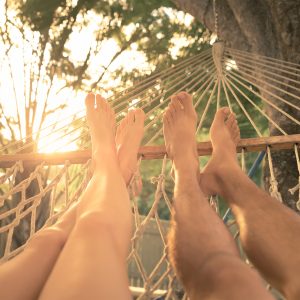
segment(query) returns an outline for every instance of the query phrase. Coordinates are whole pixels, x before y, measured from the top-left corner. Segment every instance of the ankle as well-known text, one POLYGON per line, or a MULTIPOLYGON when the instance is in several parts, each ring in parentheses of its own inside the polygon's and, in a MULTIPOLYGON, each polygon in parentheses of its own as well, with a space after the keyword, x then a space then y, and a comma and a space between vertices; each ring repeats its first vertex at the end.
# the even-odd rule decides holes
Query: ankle
POLYGON ((185 169, 189 168, 194 169, 194 168, 198 169, 199 167, 199 163, 197 155, 195 155, 195 151, 192 149, 185 151, 184 156, 183 154, 179 155, 174 155, 173 158, 173 163, 174 169, 176 169, 181 168, 179 169, 185 168, 185 169))
POLYGON ((119 169, 119 164, 117 156, 115 152, 110 151, 105 154, 105 156, 102 152, 101 155, 98 153, 93 153, 92 158, 92 168, 93 174, 98 172, 102 172, 108 168, 110 168, 117 165, 119 169))
POLYGON ((188 173, 194 175, 195 175, 196 178, 198 178, 199 166, 198 160, 194 159, 190 159, 179 161, 174 159, 173 163, 173 167, 175 175, 179 173, 188 173))

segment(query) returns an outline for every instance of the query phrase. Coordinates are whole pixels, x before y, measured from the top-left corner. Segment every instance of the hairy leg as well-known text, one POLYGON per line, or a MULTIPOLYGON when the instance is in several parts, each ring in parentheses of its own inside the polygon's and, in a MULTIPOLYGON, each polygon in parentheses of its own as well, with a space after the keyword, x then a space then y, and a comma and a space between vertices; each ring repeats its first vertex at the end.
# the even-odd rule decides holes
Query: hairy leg
POLYGON ((239 132, 236 120, 230 122, 230 127, 234 137, 230 138, 231 134, 227 126, 219 126, 216 119, 211 129, 211 138, 213 146, 213 154, 211 159, 200 178, 200 184, 205 194, 218 194, 224 197, 232 209, 239 225, 241 242, 249 258, 255 266, 273 286, 279 289, 289 299, 300 299, 300 284, 299 280, 300 268, 300 241, 299 237, 300 227, 300 219, 297 214, 277 201, 255 185, 240 168, 237 162, 234 139, 239 138, 239 132))
MULTIPOLYGON (((192 105, 191 96, 186 93, 182 92, 173 98, 164 116, 164 131, 166 146, 168 154, 173 160, 175 177, 174 208, 171 230, 169 236, 170 259, 190 298, 199 299, 271 299, 270 295, 265 291, 258 275, 240 260, 236 246, 232 237, 222 221, 211 208, 198 183, 198 165, 195 136, 196 114, 192 105)), ((222 110, 218 116, 223 117, 222 110)))

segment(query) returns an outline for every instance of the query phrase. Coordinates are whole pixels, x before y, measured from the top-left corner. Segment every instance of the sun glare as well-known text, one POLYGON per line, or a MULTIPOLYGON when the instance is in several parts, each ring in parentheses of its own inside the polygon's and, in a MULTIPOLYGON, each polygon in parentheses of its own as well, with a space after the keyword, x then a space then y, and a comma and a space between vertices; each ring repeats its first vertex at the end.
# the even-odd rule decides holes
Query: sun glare
MULTIPOLYGON (((74 129, 72 125, 73 115, 84 117, 84 103, 85 93, 65 87, 66 79, 55 76, 49 96, 48 110, 55 112, 48 114, 44 122, 37 147, 39 152, 45 152, 72 151, 78 148, 77 141, 82 131, 83 122, 74 129), (65 105, 64 109, 55 109, 63 104, 65 105)), ((30 67, 38 67, 38 61, 33 61, 30 44, 23 40, 18 31, 11 26, 11 32, 15 43, 9 51, 8 57, 5 56, 5 50, 0 46, 0 99, 7 121, 10 117, 16 119, 18 110, 20 115, 21 131, 15 136, 19 139, 25 137, 26 117, 25 109, 29 102, 28 84, 30 73, 30 67)), ((130 72, 136 68, 149 72, 153 67, 147 61, 146 55, 138 49, 137 44, 132 44, 130 48, 122 53, 112 64, 111 61, 115 54, 120 51, 120 47, 116 40, 112 38, 101 41, 101 45, 88 66, 87 72, 93 83, 107 67, 108 71, 101 82, 101 88, 104 92, 104 96, 111 95, 110 90, 121 83, 120 79, 112 80, 111 74, 122 67, 125 72, 130 72)), ((69 58, 75 65, 83 62, 90 48, 95 42, 95 35, 99 29, 99 22, 103 22, 100 16, 93 12, 89 12, 84 22, 88 21, 86 26, 74 29, 66 45, 69 50, 69 58)), ((36 110, 35 121, 33 125, 33 133, 37 132, 42 115, 45 100, 47 95, 49 83, 45 81, 42 74, 36 99, 36 110)), ((191 24, 193 18, 181 13, 176 14, 167 8, 166 13, 176 21, 187 26, 191 24)), ((188 43, 185 38, 176 37, 172 40, 174 47, 170 50, 174 58, 182 46, 188 43)), ((1 131, 5 138, 11 140, 11 132, 3 116, 0 123, 5 124, 5 129, 1 131)), ((135 25, 131 24, 123 28, 125 35, 130 36, 135 29, 135 25)), ((4 24, 3 10, 0 9, 0 27, 4 24)), ((135 106, 137 100, 133 99, 130 105, 135 106)), ((17 124, 13 125, 17 133, 17 124)), ((31 38, 36 39, 31 31, 31 38)))

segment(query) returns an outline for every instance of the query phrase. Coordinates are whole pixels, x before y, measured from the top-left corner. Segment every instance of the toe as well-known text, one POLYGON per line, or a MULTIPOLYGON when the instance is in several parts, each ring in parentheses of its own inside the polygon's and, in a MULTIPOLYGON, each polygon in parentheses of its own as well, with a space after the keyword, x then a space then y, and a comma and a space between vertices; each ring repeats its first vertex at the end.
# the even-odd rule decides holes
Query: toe
POLYGON ((134 123, 135 116, 135 114, 134 110, 129 110, 126 119, 127 117, 127 122, 130 126, 131 125, 134 123))
POLYGON ((167 121, 167 116, 165 111, 163 114, 162 121, 163 119, 163 123, 164 125, 167 121))
POLYGON ((175 115, 177 111, 178 111, 177 106, 175 103, 175 100, 172 100, 169 105, 172 115, 175 115))
POLYGON ((116 119, 115 112, 107 103, 108 107, 109 112, 110 110, 110 115, 112 122, 113 126, 117 125, 116 124, 116 119))
POLYGON ((230 128, 233 128, 234 126, 236 121, 235 116, 233 113, 230 113, 226 121, 226 125, 230 128))
POLYGON ((120 130, 121 130, 126 127, 126 126, 128 122, 128 119, 126 115, 121 121, 120 124, 118 128, 120 128, 120 130))
POLYGON ((183 91, 179 93, 176 96, 177 98, 186 110, 192 109, 193 111, 192 96, 186 92, 183 91))
POLYGON ((85 102, 86 108, 86 116, 87 122, 90 128, 91 124, 91 122, 94 122, 96 116, 95 111, 95 99, 94 94, 90 93, 86 96, 85 102))
POLYGON ((167 113, 166 111, 168 118, 175 119, 175 112, 176 114, 175 108, 174 108, 172 103, 171 102, 168 106, 167 113))
POLYGON ((224 122, 226 118, 230 115, 230 109, 228 107, 224 107, 220 109, 219 109, 216 114, 215 116, 215 120, 219 121, 224 122))
POLYGON ((143 110, 139 108, 137 109, 136 109, 134 113, 135 113, 135 123, 140 124, 144 124, 145 116, 145 114, 143 110))
POLYGON ((167 109, 164 115, 164 121, 167 125, 170 124, 171 124, 173 118, 171 113, 170 109, 167 109))
POLYGON ((103 111, 107 111, 107 104, 104 98, 98 94, 96 96, 96 100, 97 108, 102 110, 103 111))
POLYGON ((93 93, 89 93, 86 97, 85 99, 85 103, 87 111, 87 112, 91 112, 94 108, 95 100, 95 95, 93 93))
POLYGON ((105 100, 106 108, 107 106, 107 111, 111 116, 111 117, 115 118, 115 112, 113 108, 108 104, 107 100, 105 100))
POLYGON ((180 100, 187 101, 187 100, 191 101, 192 100, 192 96, 188 93, 184 91, 182 91, 178 93, 177 96, 180 100))
POLYGON ((234 125, 235 121, 236 123, 235 115, 234 113, 230 113, 227 118, 225 122, 226 124, 230 126, 234 125))
POLYGON ((181 103, 182 102, 180 102, 178 97, 172 97, 171 99, 171 103, 174 108, 176 111, 179 111, 185 108, 183 106, 181 103))
POLYGON ((120 136, 122 132, 122 130, 121 125, 122 121, 117 128, 116 133, 116 138, 117 140, 119 136, 120 138, 120 136))

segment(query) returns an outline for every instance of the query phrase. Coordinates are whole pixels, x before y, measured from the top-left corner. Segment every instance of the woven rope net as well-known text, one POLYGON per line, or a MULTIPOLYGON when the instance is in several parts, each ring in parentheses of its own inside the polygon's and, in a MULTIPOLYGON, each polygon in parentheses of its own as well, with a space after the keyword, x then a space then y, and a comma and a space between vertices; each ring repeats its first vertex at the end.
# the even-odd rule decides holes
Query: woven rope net
MULTIPOLYGON (((168 261, 166 238, 169 222, 161 219, 160 210, 163 206, 166 215, 171 212, 173 180, 170 175, 171 163, 166 156, 163 142, 161 117, 171 95, 182 90, 192 93, 195 108, 198 114, 197 136, 207 138, 212 118, 210 117, 220 106, 227 106, 238 115, 238 121, 246 126, 241 126, 242 139, 237 148, 242 169, 250 175, 253 169, 247 170, 250 163, 254 161, 255 152, 260 152, 259 160, 264 156, 269 169, 270 179, 270 194, 279 201, 282 201, 278 188, 278 179, 275 175, 272 158, 274 152, 283 149, 293 151, 295 158, 295 165, 300 175, 299 146, 300 134, 289 135, 267 110, 271 108, 299 128, 299 117, 300 83, 300 65, 227 48, 221 42, 217 42, 213 47, 182 61, 168 69, 152 75, 121 92, 113 94, 108 100, 115 110, 118 122, 130 107, 141 107, 146 113, 145 137, 140 153, 140 164, 144 185, 150 181, 153 191, 150 198, 143 194, 136 198, 129 187, 135 224, 132 246, 128 259, 128 269, 132 293, 139 299, 151 299, 164 295, 166 299, 187 299, 168 261), (281 136, 271 137, 262 123, 270 124, 278 130, 281 136), (150 168, 159 161, 162 168, 150 168), (141 212, 141 206, 149 208, 141 212), (260 76, 255 76, 258 68, 260 76)), ((41 137, 54 144, 58 136, 67 144, 80 139, 81 150, 76 152, 47 155, 32 153, 23 154, 31 145, 32 136, 4 147, 10 154, 0 156, 0 165, 2 172, 0 178, 1 191, 0 200, 0 255, 2 263, 15 256, 23 250, 30 239, 37 231, 52 224, 72 203, 77 201, 84 190, 91 176, 90 167, 90 153, 87 149, 89 142, 84 110, 78 113, 64 118, 76 125, 66 127, 60 120, 43 131, 41 137)), ((238 229, 229 209, 222 207, 222 201, 213 197, 210 202, 223 219, 237 241, 238 229)), ((198 150, 202 165, 211 153, 210 142, 199 142, 198 150)), ((299 184, 289 187, 291 193, 299 195, 297 206, 300 211, 299 177, 299 184)), ((258 166, 257 159, 253 166, 258 166)), ((58 147, 57 152, 62 149, 58 147)))

